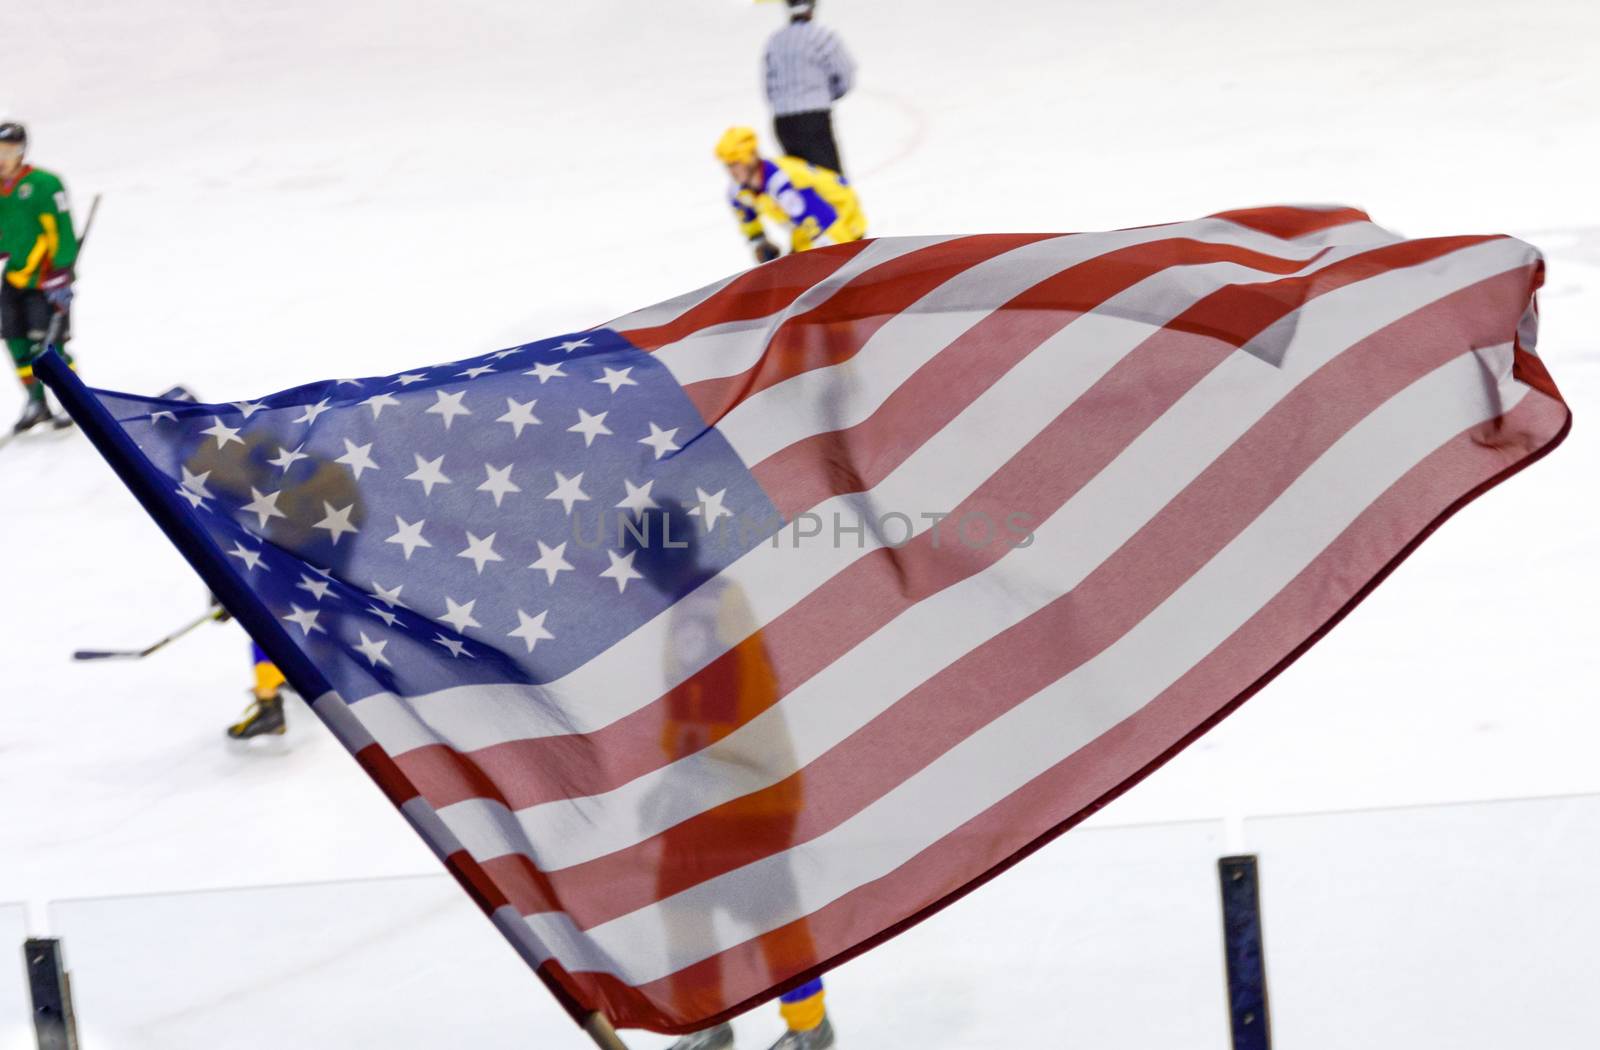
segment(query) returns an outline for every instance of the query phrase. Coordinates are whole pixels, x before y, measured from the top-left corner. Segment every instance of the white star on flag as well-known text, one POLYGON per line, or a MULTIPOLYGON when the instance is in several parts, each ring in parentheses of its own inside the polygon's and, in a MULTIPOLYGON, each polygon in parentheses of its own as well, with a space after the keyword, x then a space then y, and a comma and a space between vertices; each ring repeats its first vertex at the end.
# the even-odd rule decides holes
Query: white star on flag
POLYGON ((571 340, 563 342, 556 348, 566 353, 570 354, 576 349, 588 347, 592 345, 586 338, 581 338, 577 340, 571 340))
POLYGON ((208 471, 197 474, 191 473, 186 466, 180 465, 182 479, 181 484, 183 488, 203 497, 212 498, 213 494, 206 488, 206 482, 212 472, 208 471))
POLYGON ((224 447, 230 442, 243 444, 243 440, 236 436, 240 433, 240 429, 227 427, 218 416, 214 421, 213 426, 199 432, 215 437, 219 449, 224 447))
POLYGON ((250 571, 260 568, 264 571, 270 571, 270 567, 263 563, 259 551, 246 548, 239 541, 235 541, 233 549, 227 553, 231 556, 239 558, 250 571))
POLYGON ((469 627, 481 627, 480 623, 471 615, 476 599, 470 600, 460 605, 451 598, 446 596, 447 612, 439 617, 441 621, 452 626, 458 634, 464 634, 469 627))
POLYGON ((344 533, 356 533, 359 529, 349 521, 350 515, 354 508, 354 503, 336 510, 330 502, 324 501, 325 517, 312 527, 330 531, 332 541, 336 546, 344 533))
POLYGON ((506 401, 508 406, 508 412, 497 418, 496 422, 508 423, 514 427, 514 436, 519 438, 525 426, 538 424, 542 421, 533 415, 532 408, 537 403, 536 398, 524 404, 508 397, 506 401))
POLYGON ((564 542, 552 548, 542 541, 537 541, 541 557, 529 565, 530 569, 542 570, 546 574, 548 583, 553 585, 560 571, 573 571, 573 566, 564 559, 564 550, 567 544, 564 542))
POLYGON ((395 382, 401 386, 406 387, 416 383, 426 381, 426 374, 408 373, 396 377, 395 382))
POLYGON ((637 551, 631 551, 624 555, 620 555, 616 552, 607 550, 607 554, 610 561, 610 566, 598 574, 602 577, 614 579, 617 585, 619 595, 624 592, 627 584, 630 580, 643 578, 643 574, 633 568, 632 563, 637 551))
POLYGON ((568 428, 569 432, 581 433, 584 437, 586 448, 590 446, 596 436, 613 434, 611 430, 605 426, 604 421, 609 412, 603 412, 593 415, 580 408, 578 412, 580 418, 578 423, 568 428))
POLYGON ((494 551, 492 546, 496 533, 491 533, 486 537, 481 539, 468 530, 467 535, 469 542, 468 547, 456 556, 474 561, 477 573, 481 574, 486 563, 503 561, 503 557, 494 551))
POLYGON ((316 580, 304 575, 296 585, 297 589, 304 589, 313 595, 314 600, 319 602, 326 597, 332 585, 324 580, 316 580))
POLYGON ((534 365, 533 369, 526 371, 525 375, 533 376, 539 379, 541 386, 551 378, 562 377, 567 377, 567 373, 562 371, 559 363, 540 363, 534 365))
POLYGON ((607 385, 613 395, 621 386, 630 385, 638 385, 637 381, 633 380, 629 376, 632 366, 616 369, 604 366, 604 376, 593 381, 597 384, 607 385))
POLYGON ((292 451, 286 447, 280 447, 280 451, 278 456, 267 461, 272 465, 278 467, 285 472, 298 460, 310 458, 308 454, 304 454, 301 450, 304 446, 303 442, 292 451))
POLYGON ((245 419, 249 419, 256 412, 262 410, 264 406, 255 402, 241 401, 231 403, 233 407, 239 411, 245 419))
POLYGON ((459 415, 469 415, 473 413, 461 403, 466 391, 458 391, 454 393, 447 393, 439 389, 436 393, 436 403, 427 409, 425 413, 438 415, 443 418, 445 429, 449 430, 454 418, 459 415))
POLYGON ((346 450, 345 454, 334 461, 350 466, 356 479, 359 479, 364 471, 369 469, 374 470, 380 469, 370 456, 371 442, 362 446, 357 446, 347 438, 342 440, 346 450))
POLYGON ((722 503, 726 493, 725 488, 714 494, 709 494, 697 486, 696 493, 698 504, 687 512, 692 516, 701 517, 707 532, 711 532, 719 518, 732 516, 732 511, 724 507, 722 503))
POLYGON ((370 605, 367 611, 381 619, 391 628, 395 626, 398 616, 388 609, 382 608, 377 605, 370 605))
POLYGON ((569 478, 560 471, 554 471, 558 486, 544 498, 560 500, 568 514, 572 514, 573 506, 577 501, 586 501, 591 498, 581 488, 583 473, 579 472, 576 476, 569 478))
POLYGON ((426 495, 431 496, 432 487, 437 484, 451 484, 450 479, 444 475, 441 468, 443 455, 426 462, 421 455, 414 454, 417 470, 406 476, 405 480, 414 480, 422 483, 426 495))
POLYGON ((496 507, 500 506, 503 496, 509 493, 521 492, 520 487, 509 480, 509 475, 513 465, 507 465, 501 469, 485 463, 487 479, 477 487, 476 491, 486 491, 493 495, 496 507))
POLYGON ((465 655, 470 659, 474 658, 466 650, 465 644, 458 640, 445 637, 441 634, 435 637, 433 641, 448 650, 454 659, 465 655))
POLYGON ((416 547, 432 547, 431 542, 422 537, 422 529, 426 519, 421 519, 414 523, 409 523, 396 514, 397 532, 384 542, 398 544, 403 547, 405 561, 409 560, 416 547))
POLYGON ((326 632, 317 623, 319 613, 316 609, 306 610, 300 609, 298 605, 291 603, 292 613, 281 618, 302 628, 303 636, 308 636, 313 632, 326 632))
POLYGON ((471 379, 497 371, 492 366, 486 365, 479 366, 472 366, 457 374, 460 377, 465 377, 471 379))
POLYGON ((305 406, 302 415, 296 418, 293 422, 300 423, 314 423, 318 416, 329 409, 329 399, 324 399, 313 405, 305 406))
POLYGON ((645 444, 651 447, 655 454, 654 458, 658 460, 668 452, 677 451, 680 447, 673 439, 680 428, 663 429, 653 422, 649 422, 650 434, 646 437, 639 439, 639 443, 645 444))
POLYGON ((387 640, 376 640, 368 638, 364 631, 358 631, 362 642, 353 647, 369 660, 371 666, 375 667, 380 663, 389 664, 388 659, 383 656, 383 650, 388 644, 387 640))
POLYGON ((258 516, 258 529, 264 529, 271 518, 288 516, 276 507, 276 501, 282 491, 276 491, 269 493, 264 493, 251 486, 252 501, 241 508, 243 512, 253 513, 258 516))
POLYGON ((147 418, 153 423, 158 422, 163 419, 169 420, 175 423, 177 419, 175 413, 169 410, 157 410, 149 414, 147 418))
POLYGON ((650 492, 655 482, 654 478, 641 486, 637 486, 630 480, 624 478, 623 483, 626 490, 626 497, 616 504, 616 508, 628 510, 640 515, 646 510, 657 507, 658 503, 651 497, 650 492))
POLYGON ((378 419, 383 408, 389 406, 398 405, 402 402, 385 392, 381 392, 366 399, 361 403, 371 408, 374 420, 378 419))
POLYGON ((402 604, 400 600, 400 593, 405 584, 399 585, 391 589, 385 587, 375 580, 371 583, 373 589, 369 592, 374 599, 382 602, 391 607, 402 604))
POLYGON ((524 641, 530 654, 536 645, 540 640, 553 640, 555 636, 544 627, 544 622, 549 610, 541 612, 536 616, 531 617, 518 608, 519 626, 509 633, 509 637, 518 638, 524 641))

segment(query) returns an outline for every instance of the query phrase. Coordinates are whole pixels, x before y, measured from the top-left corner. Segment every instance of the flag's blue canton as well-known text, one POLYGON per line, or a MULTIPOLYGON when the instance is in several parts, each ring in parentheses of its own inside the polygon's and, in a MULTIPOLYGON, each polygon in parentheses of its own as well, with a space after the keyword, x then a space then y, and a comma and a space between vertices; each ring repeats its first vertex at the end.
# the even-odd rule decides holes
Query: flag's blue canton
POLYGON ((100 392, 101 399, 183 500, 231 564, 348 701, 385 689, 408 696, 474 681, 548 682, 583 664, 665 608, 673 600, 641 573, 622 521, 655 506, 680 505, 700 536, 698 567, 718 570, 777 530, 777 510, 721 435, 708 427, 665 367, 612 331, 598 329, 392 376, 316 383, 251 402, 195 405, 100 392))

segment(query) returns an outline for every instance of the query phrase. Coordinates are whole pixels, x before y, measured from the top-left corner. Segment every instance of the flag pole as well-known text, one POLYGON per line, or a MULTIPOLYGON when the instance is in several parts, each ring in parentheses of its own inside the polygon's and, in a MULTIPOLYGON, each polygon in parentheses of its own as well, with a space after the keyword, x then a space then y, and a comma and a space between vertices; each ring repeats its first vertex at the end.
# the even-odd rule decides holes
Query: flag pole
POLYGON ((629 1050, 620 1038, 609 1020, 600 1011, 594 1011, 587 1016, 583 1023, 584 1030, 602 1050, 629 1050))

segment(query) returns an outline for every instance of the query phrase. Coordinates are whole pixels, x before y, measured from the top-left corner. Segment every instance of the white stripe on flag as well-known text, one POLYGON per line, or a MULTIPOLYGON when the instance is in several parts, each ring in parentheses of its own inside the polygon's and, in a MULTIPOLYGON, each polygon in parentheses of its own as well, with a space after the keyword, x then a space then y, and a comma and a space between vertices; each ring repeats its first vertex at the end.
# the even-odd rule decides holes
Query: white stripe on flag
POLYGON ((706 286, 622 316, 595 327, 612 329, 620 331, 654 327, 669 323, 681 317, 725 288, 748 271, 741 271, 706 286))

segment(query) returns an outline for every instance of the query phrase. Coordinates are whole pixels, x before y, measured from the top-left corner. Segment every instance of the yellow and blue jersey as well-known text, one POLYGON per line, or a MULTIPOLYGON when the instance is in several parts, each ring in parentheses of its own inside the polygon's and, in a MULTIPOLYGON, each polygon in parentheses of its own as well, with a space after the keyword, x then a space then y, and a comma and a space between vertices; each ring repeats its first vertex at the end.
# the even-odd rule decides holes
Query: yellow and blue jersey
POLYGON ((792 227, 792 250, 798 252, 813 248, 859 240, 866 233, 866 219, 855 191, 844 176, 827 169, 814 166, 797 157, 785 156, 772 160, 763 160, 763 188, 756 192, 737 185, 730 189, 729 200, 742 232, 752 240, 763 236, 763 217, 792 227))

